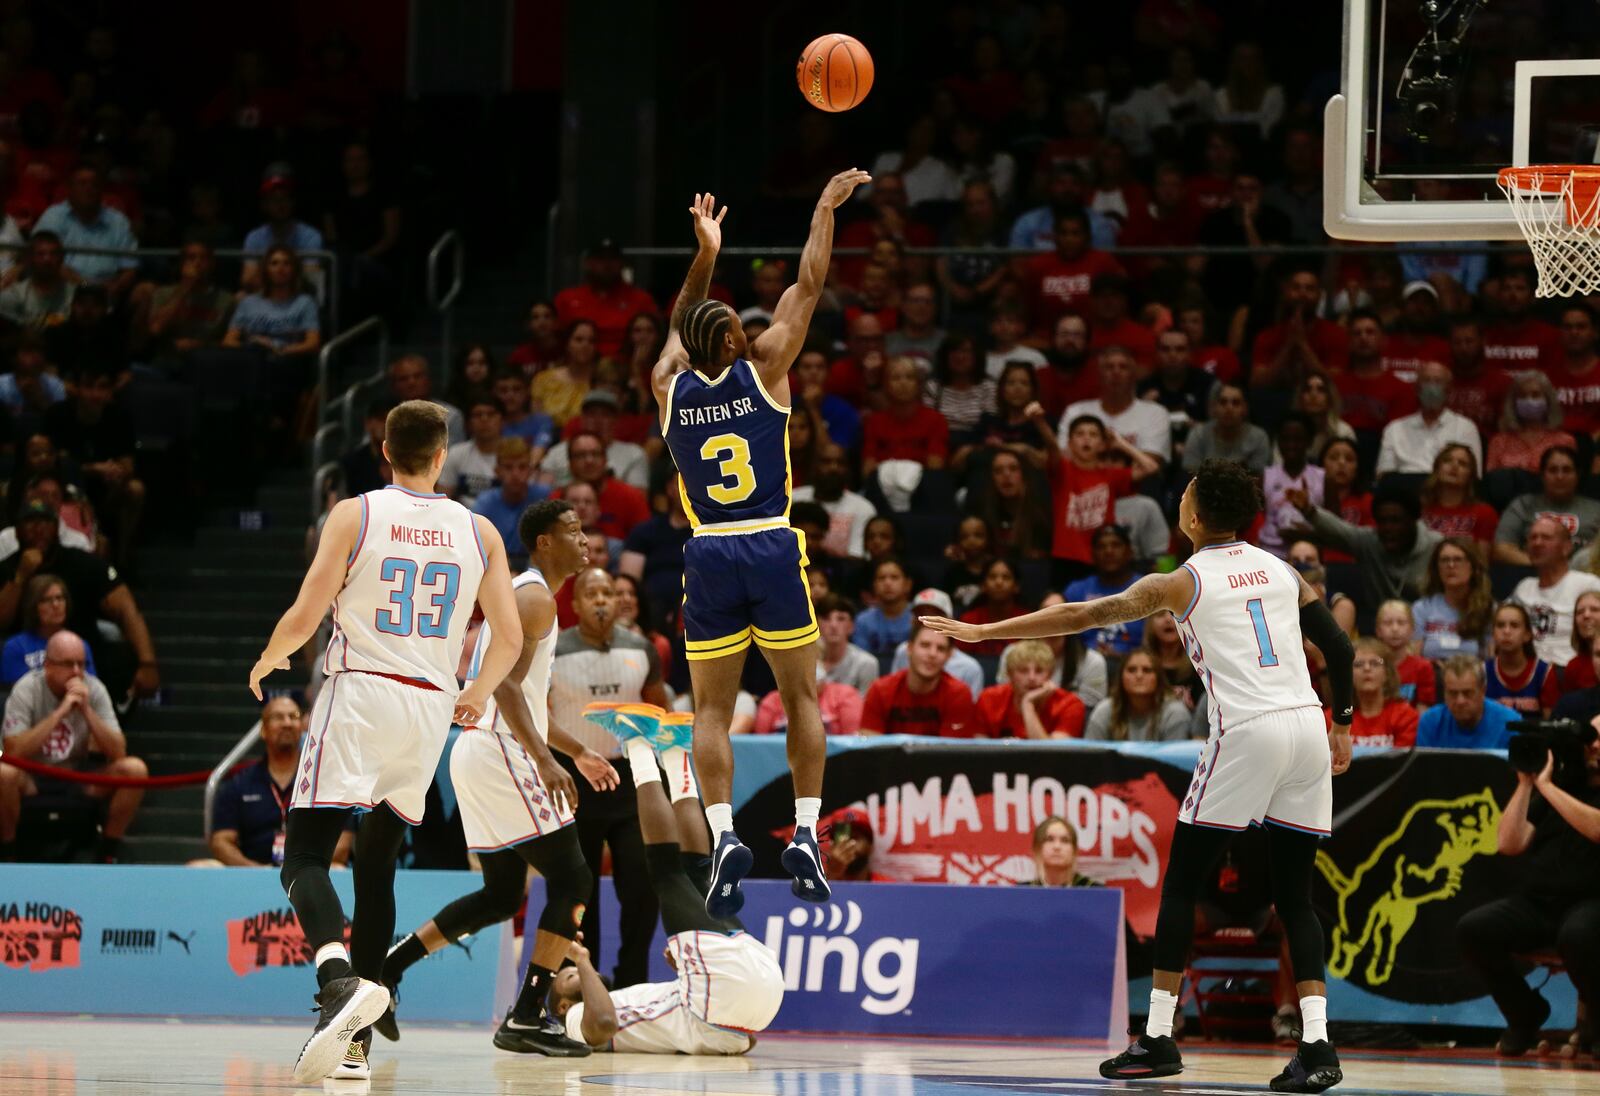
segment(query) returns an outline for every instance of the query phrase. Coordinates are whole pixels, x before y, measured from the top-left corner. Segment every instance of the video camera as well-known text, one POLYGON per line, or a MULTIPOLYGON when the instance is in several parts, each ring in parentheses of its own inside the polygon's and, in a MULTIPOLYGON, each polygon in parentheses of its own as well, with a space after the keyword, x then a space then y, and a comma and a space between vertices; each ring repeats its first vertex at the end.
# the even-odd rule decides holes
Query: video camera
POLYGON ((1555 756, 1554 779, 1558 785, 1565 785, 1570 781, 1582 784, 1585 778, 1584 752, 1597 733, 1593 726, 1570 719, 1556 720, 1533 719, 1510 723, 1507 728, 1514 733, 1507 746, 1508 761, 1516 771, 1535 775, 1542 771, 1550 754, 1555 756))

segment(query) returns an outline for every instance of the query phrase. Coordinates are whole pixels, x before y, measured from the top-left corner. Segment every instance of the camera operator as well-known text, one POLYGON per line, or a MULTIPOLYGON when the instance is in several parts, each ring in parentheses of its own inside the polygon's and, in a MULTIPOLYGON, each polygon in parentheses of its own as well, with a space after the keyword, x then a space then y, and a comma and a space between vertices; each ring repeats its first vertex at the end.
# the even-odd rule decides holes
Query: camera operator
POLYGON ((1518 771, 1518 786, 1503 811, 1498 830, 1498 851, 1505 856, 1530 856, 1523 882, 1514 893, 1470 912, 1457 923, 1458 942, 1463 958, 1481 973, 1508 1025, 1497 1046, 1501 1055, 1518 1056, 1537 1044, 1541 1027, 1551 1012, 1549 1003, 1527 983, 1512 956, 1556 945, 1582 1004, 1593 1017, 1600 987, 1600 740, 1591 724, 1543 725, 1534 734, 1519 734, 1508 752, 1518 771), (1538 766, 1540 742, 1544 744, 1544 762, 1537 773, 1526 771, 1538 766))

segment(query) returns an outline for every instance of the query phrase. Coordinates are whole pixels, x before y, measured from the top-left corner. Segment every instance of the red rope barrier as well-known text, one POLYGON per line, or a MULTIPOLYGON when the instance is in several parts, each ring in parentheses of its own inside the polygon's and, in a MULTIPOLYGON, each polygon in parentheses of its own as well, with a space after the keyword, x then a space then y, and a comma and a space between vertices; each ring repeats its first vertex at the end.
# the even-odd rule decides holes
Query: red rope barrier
MULTIPOLYGON (((9 764, 22 771, 56 780, 81 784, 111 787, 162 788, 188 786, 205 783, 212 773, 208 770, 139 778, 69 770, 5 754, 0 756, 0 763, 9 764)), ((253 761, 244 761, 229 771, 229 776, 254 763, 253 761)))

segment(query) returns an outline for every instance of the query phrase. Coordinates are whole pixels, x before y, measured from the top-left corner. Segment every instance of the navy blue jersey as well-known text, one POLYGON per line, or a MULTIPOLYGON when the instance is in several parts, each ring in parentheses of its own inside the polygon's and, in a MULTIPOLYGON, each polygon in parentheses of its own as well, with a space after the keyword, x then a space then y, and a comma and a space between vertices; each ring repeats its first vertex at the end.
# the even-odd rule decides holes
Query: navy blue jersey
POLYGON ((695 369, 676 373, 668 392, 663 434, 679 471, 683 505, 693 527, 709 524, 762 522, 786 523, 790 507, 791 485, 787 430, 789 411, 777 405, 765 389, 751 362, 740 358, 713 381, 695 369))

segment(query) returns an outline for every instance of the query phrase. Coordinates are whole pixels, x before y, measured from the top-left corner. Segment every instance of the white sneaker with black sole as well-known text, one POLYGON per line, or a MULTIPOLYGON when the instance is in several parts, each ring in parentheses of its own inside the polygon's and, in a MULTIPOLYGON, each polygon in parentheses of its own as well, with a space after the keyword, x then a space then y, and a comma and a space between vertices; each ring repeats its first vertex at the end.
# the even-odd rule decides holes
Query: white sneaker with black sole
POLYGON ((345 1056, 348 1047, 358 1034, 381 1016, 389 1004, 389 992, 382 984, 352 976, 330 981, 317 995, 320 1019, 302 1050, 294 1068, 294 1080, 299 1084, 311 1084, 329 1077, 345 1056))

